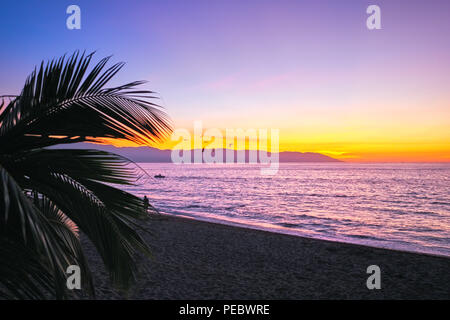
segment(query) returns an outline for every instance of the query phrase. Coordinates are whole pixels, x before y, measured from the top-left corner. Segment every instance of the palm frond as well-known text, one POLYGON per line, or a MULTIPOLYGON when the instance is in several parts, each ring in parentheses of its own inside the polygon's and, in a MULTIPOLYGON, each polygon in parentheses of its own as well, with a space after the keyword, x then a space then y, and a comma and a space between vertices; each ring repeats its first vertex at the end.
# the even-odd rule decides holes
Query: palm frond
POLYGON ((0 299, 44 299, 51 296, 51 293, 55 291, 53 284, 54 280, 53 275, 43 263, 39 256, 31 249, 22 242, 15 239, 11 239, 3 236, 0 240, 0 257, 8 257, 7 263, 3 261, 0 265, 0 274, 2 278, 0 280, 0 299))
MULTIPOLYGON (((37 278, 34 290, 35 297, 43 298, 47 294, 52 294, 60 298, 65 297, 67 293, 65 288, 66 270, 69 265, 78 265, 87 273, 84 280, 87 285, 87 293, 92 289, 90 274, 75 235, 64 225, 58 224, 58 220, 51 221, 51 212, 45 209, 44 200, 33 199, 25 195, 20 187, 4 168, 0 167, 0 209, 0 231, 1 247, 11 251, 14 247, 33 252, 22 258, 17 254, 17 259, 30 259, 30 268, 41 266, 45 271, 43 276, 46 280, 51 279, 45 287, 40 282, 41 278, 37 278), (51 287, 52 292, 45 292, 51 287)), ((13 281, 7 267, 4 267, 5 274, 0 272, 1 283, 8 287, 13 281)), ((25 280, 23 289, 19 282, 15 290, 26 292, 29 285, 25 280)), ((26 273, 27 266, 23 266, 26 270, 21 270, 25 279, 31 275, 26 273)), ((4 259, 8 256, 0 256, 4 259)))
POLYGON ((10 266, 0 265, 0 296, 8 298, 46 298, 48 293, 57 298, 64 298, 68 296, 65 271, 68 265, 77 264, 82 270, 82 281, 87 293, 94 294, 92 277, 79 240, 78 232, 86 234, 99 252, 114 284, 118 287, 126 289, 135 281, 139 269, 135 262, 136 253, 151 255, 148 247, 136 230, 136 221, 147 218, 142 200, 115 187, 119 185, 133 185, 141 175, 128 159, 109 153, 95 150, 49 149, 45 147, 82 141, 99 142, 110 139, 122 139, 145 145, 164 139, 171 131, 170 121, 162 108, 152 102, 155 94, 151 91, 137 89, 145 82, 137 81, 115 87, 105 87, 123 66, 122 62, 106 68, 110 57, 101 60, 93 68, 89 69, 93 54, 84 55, 77 52, 68 58, 64 57, 40 65, 28 78, 19 96, 3 96, 0 105, 0 259, 16 259, 10 266))
POLYGON ((88 72, 88 68, 93 54, 86 55, 75 53, 71 57, 54 60, 44 65, 44 63, 29 76, 20 95, 9 103, 0 115, 0 144, 3 152, 9 152, 53 145, 63 143, 70 143, 82 141, 98 141, 104 138, 124 139, 144 145, 164 139, 171 130, 170 122, 165 112, 157 105, 151 102, 154 97, 154 92, 146 90, 138 90, 137 87, 143 84, 143 81, 136 81, 121 86, 109 88, 103 88, 119 70, 123 67, 124 63, 118 63, 104 70, 110 57, 102 59, 93 69, 88 72))
POLYGON ((138 271, 133 262, 133 255, 138 251, 146 255, 150 255, 149 250, 143 240, 131 226, 133 219, 145 219, 149 216, 144 211, 142 199, 104 183, 110 183, 131 184, 134 178, 134 170, 124 166, 127 160, 117 155, 101 151, 64 149, 60 150, 50 150, 42 149, 28 152, 15 159, 14 164, 10 164, 10 168, 20 168, 20 172, 23 177, 19 182, 22 188, 26 190, 32 190, 47 197, 69 218, 85 233, 96 247, 110 273, 114 283, 117 287, 126 288, 134 283, 138 271), (39 163, 39 170, 36 170, 36 163, 39 163))

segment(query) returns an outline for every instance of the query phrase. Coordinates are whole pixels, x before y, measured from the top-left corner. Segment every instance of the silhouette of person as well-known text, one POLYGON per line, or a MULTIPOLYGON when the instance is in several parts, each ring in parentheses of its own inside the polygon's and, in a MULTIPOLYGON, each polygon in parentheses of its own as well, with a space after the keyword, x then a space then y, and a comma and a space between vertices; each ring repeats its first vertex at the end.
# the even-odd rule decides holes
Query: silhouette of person
POLYGON ((145 213, 148 213, 149 203, 149 201, 147 197, 145 195, 143 200, 145 213))

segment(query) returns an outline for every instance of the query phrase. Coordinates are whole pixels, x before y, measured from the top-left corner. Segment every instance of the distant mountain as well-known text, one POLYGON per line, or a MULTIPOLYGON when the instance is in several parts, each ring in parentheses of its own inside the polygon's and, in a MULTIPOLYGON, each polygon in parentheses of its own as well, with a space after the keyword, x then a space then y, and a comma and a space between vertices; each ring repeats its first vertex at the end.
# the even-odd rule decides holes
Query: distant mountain
MULTIPOLYGON (((61 149, 69 149, 73 148, 82 149, 96 149, 115 153, 123 156, 135 162, 172 162, 171 157, 172 150, 162 150, 150 147, 115 147, 110 145, 106 145, 83 143, 75 143, 77 144, 62 145, 55 148, 61 149)), ((282 162, 342 162, 341 161, 319 153, 305 152, 307 153, 295 152, 281 152, 279 155, 279 161, 282 162)), ((246 162, 248 162, 249 156, 249 151, 237 151, 222 149, 223 154, 223 161, 225 161, 227 151, 230 152, 234 152, 234 157, 236 160, 240 154, 245 153, 246 162)), ((220 152, 221 149, 217 149, 213 151, 209 150, 205 150, 205 153, 210 151, 212 156, 215 156, 215 152, 220 152)), ((201 150, 191 150, 191 161, 193 161, 193 155, 192 151, 202 154, 201 150)), ((272 156, 269 152, 268 157, 272 156)))
POLYGON ((318 153, 307 152, 303 153, 299 152, 281 152, 279 155, 280 158, 280 162, 342 162, 341 160, 335 159, 325 155, 318 153))

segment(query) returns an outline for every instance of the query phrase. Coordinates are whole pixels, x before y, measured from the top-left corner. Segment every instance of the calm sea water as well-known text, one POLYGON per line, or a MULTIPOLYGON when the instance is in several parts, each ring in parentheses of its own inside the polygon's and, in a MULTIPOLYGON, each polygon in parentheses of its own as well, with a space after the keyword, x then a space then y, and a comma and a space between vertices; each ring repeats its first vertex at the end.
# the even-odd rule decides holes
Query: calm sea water
POLYGON ((225 164, 216 165, 204 164, 179 165, 169 164, 141 163, 142 167, 152 176, 159 174, 166 175, 164 179, 152 178, 137 187, 127 188, 131 192, 142 197, 146 194, 154 206, 165 213, 230 224, 242 224, 249 227, 268 229, 275 232, 389 248, 450 256, 450 164, 301 164, 281 164, 278 174, 271 176, 261 176, 259 165, 225 164))

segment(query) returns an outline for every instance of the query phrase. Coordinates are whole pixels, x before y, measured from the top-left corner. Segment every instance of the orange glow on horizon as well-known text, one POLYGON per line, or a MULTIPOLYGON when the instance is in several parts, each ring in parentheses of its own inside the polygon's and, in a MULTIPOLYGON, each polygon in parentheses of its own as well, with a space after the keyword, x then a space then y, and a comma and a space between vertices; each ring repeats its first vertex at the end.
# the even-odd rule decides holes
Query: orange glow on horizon
MULTIPOLYGON (((280 140, 279 151, 304 152, 312 152, 319 153, 347 162, 450 162, 450 144, 445 142, 429 142, 423 143, 404 142, 380 143, 370 142, 366 143, 360 142, 359 143, 353 142, 329 143, 317 141, 302 142, 291 139, 280 140)), ((138 147, 143 146, 127 140, 103 139, 98 143, 112 145, 118 147, 138 147)), ((158 144, 150 142, 145 146, 161 149, 174 149, 179 141, 172 141, 169 139, 164 142, 158 144)), ((203 147, 208 148, 220 148, 220 142, 214 144, 202 143, 203 147)), ((221 147, 226 148, 225 138, 221 147)), ((245 149, 249 149, 249 145, 247 140, 245 149)), ((231 148, 236 149, 233 145, 231 148)))

